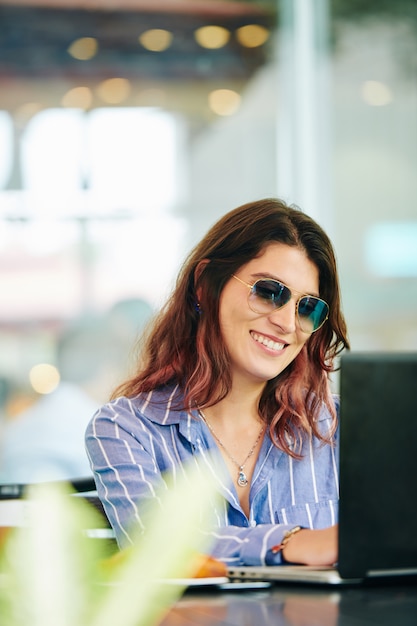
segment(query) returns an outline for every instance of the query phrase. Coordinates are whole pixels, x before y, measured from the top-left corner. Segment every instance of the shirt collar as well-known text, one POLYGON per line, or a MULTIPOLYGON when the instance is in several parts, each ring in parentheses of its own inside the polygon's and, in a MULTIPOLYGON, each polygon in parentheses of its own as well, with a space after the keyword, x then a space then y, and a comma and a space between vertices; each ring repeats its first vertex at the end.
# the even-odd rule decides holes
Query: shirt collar
POLYGON ((180 433, 190 441, 194 442, 196 437, 201 433, 201 420, 197 409, 191 409, 187 411, 184 407, 184 397, 180 387, 171 385, 146 393, 141 393, 137 398, 137 407, 140 412, 145 415, 148 420, 156 424, 168 426, 178 424, 180 433))

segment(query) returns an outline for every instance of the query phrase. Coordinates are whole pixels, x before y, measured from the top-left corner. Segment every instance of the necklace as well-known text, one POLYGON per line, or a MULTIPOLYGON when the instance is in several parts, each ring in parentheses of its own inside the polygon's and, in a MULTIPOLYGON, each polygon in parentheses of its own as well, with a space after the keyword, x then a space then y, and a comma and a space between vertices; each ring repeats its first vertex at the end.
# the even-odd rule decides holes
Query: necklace
POLYGON ((238 472, 237 483, 240 487, 244 487, 248 485, 248 480, 246 475, 244 471, 244 467, 249 459, 253 454, 264 432, 265 429, 263 425, 260 431, 255 442, 249 451, 243 463, 239 463, 230 453, 225 446, 216 433, 211 425, 206 418, 203 412, 199 408, 198 410, 199 414, 205 423, 220 446, 224 451, 231 461, 235 464, 239 471, 238 472))

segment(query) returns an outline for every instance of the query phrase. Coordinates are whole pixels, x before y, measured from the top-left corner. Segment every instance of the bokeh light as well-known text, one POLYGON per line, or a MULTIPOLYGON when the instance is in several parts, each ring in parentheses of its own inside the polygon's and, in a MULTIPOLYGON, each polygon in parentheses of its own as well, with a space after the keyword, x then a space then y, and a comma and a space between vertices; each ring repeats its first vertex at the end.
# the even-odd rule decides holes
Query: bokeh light
POLYGON ((35 391, 40 394, 48 394, 55 390, 59 384, 60 380, 60 374, 56 367, 47 363, 41 363, 32 367, 29 374, 29 379, 32 386, 35 391))
POLYGON ((249 48, 254 48, 258 47, 262 45, 268 40, 270 35, 270 31, 266 27, 256 24, 248 24, 237 29, 236 33, 236 37, 239 43, 243 46, 249 48))
POLYGON ((139 41, 143 47, 150 51, 159 52, 163 51, 170 47, 173 39, 173 36, 171 32, 164 29, 150 29, 139 36, 139 41))
POLYGON ((75 59, 84 61, 92 59, 96 55, 98 51, 98 43, 96 39, 92 37, 84 37, 76 40, 68 47, 68 53, 75 59))
POLYGON ((220 89, 212 91, 209 95, 209 105, 211 110, 218 115, 225 116, 233 115, 239 108, 241 101, 241 96, 235 91, 228 89, 220 89))
POLYGON ((127 79, 121 78, 112 78, 104 81, 99 84, 96 91, 98 96, 105 102, 109 104, 119 104, 126 100, 129 96, 131 91, 131 84, 127 79))
POLYGON ((203 47, 209 49, 218 49, 224 47, 228 42, 231 36, 230 31, 223 27, 213 25, 209 25, 200 28, 195 31, 195 38, 198 44, 203 47))
POLYGON ((362 88, 362 96, 364 100, 368 105, 373 106, 386 106, 392 101, 393 97, 391 91, 387 85, 379 81, 372 80, 368 80, 363 83, 362 88))
POLYGON ((87 87, 80 86, 72 89, 67 92, 63 97, 61 101, 62 106, 70 108, 79 108, 84 110, 88 110, 91 106, 93 101, 93 96, 91 90, 87 87))

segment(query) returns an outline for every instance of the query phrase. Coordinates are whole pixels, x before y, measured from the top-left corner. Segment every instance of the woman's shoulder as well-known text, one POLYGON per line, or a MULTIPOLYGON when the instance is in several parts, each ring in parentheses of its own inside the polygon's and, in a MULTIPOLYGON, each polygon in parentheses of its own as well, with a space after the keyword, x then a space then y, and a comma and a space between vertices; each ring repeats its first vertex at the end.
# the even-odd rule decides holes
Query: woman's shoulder
POLYGON ((134 417, 147 420, 161 424, 179 421, 182 394, 176 385, 167 386, 147 392, 142 392, 132 397, 124 396, 120 396, 113 399, 102 406, 95 414, 95 419, 110 419, 113 421, 119 421, 128 418, 134 417))
POLYGON ((330 436, 333 440, 337 435, 339 427, 339 408, 340 404, 338 395, 332 394, 329 398, 327 402, 323 401, 320 407, 315 421, 316 423, 317 432, 326 439, 330 436))
POLYGON ((340 400, 338 394, 331 394, 327 401, 323 400, 320 405, 317 413, 316 422, 326 421, 331 420, 332 422, 334 418, 338 419, 340 406, 340 400))
POLYGON ((340 408, 340 395, 335 393, 333 394, 332 395, 332 399, 334 403, 336 411, 337 416, 339 416, 340 408))

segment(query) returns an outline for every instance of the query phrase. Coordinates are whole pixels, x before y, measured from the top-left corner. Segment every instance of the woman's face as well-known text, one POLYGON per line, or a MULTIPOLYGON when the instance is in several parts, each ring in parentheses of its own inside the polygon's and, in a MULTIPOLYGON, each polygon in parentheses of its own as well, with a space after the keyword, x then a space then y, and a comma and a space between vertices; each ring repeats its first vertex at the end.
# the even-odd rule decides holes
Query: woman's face
POLYGON ((219 319, 222 336, 231 359, 233 381, 248 384, 264 384, 282 372, 296 357, 310 336, 301 330, 296 316, 296 304, 300 294, 319 295, 319 273, 317 267, 308 258, 304 250, 279 243, 273 243, 268 245, 260 256, 250 261, 236 272, 237 277, 251 285, 260 278, 270 278, 278 280, 294 291, 292 298, 286 305, 267 314, 257 314, 249 307, 248 300, 249 287, 231 277, 223 289, 220 300, 219 319))

